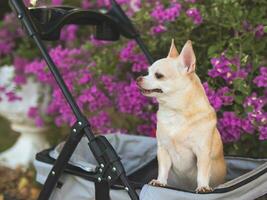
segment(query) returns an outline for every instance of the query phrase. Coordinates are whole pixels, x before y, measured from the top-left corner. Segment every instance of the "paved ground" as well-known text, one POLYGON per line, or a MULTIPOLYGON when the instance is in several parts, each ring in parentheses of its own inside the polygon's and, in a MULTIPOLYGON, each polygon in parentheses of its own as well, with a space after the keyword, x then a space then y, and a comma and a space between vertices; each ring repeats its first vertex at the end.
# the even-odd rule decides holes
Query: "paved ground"
POLYGON ((35 183, 34 179, 35 175, 33 169, 30 169, 26 171, 21 170, 23 169, 18 168, 15 170, 13 170, 3 167, 0 166, 0 200, 36 200, 38 196, 40 190, 40 186, 35 183))

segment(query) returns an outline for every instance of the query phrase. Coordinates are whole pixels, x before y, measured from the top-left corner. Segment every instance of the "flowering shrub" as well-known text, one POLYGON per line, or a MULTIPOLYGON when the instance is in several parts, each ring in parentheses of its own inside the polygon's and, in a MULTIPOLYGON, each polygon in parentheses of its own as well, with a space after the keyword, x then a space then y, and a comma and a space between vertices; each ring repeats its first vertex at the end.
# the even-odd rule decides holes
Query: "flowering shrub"
MULTIPOLYGON (((200 77, 208 97, 218 116, 218 126, 223 140, 226 144, 226 153, 237 154, 249 154, 253 155, 266 154, 267 141, 267 62, 266 58, 267 36, 266 20, 267 16, 267 3, 263 1, 256 2, 244 0, 240 1, 184 0, 153 0, 147 1, 133 0, 129 1, 121 0, 119 2, 136 25, 155 59, 166 57, 170 44, 171 38, 175 38, 176 43, 179 48, 190 38, 193 42, 197 58, 197 73, 200 77)), ((135 84, 136 77, 147 70, 148 63, 134 41, 123 40, 114 43, 95 40, 90 34, 90 30, 86 28, 80 29, 76 26, 70 24, 62 33, 60 42, 50 44, 50 53, 61 72, 69 88, 77 100, 79 106, 87 115, 90 121, 97 132, 112 132, 117 131, 154 136, 155 131, 157 102, 153 99, 149 99, 141 95, 135 84)), ((47 110, 46 116, 40 116, 46 120, 48 115, 59 126, 73 124, 75 120, 59 89, 55 83, 43 60, 33 51, 31 42, 18 40, 22 34, 20 29, 6 17, 0 29, 0 49, 0 58, 10 58, 0 63, 14 63, 17 73, 14 81, 19 85, 26 81, 25 76, 34 76, 39 81, 50 86, 52 98, 47 110), (9 31, 13 28, 17 33, 9 31)), ((86 8, 108 6, 110 2, 106 0, 90 1, 86 0, 78 1, 52 1, 53 4, 70 3, 86 8)), ((28 112, 30 116, 37 117, 38 112, 33 109, 28 112)))
POLYGON ((18 24, 14 24, 15 18, 13 14, 6 14, 3 21, 0 25, 1 29, 0 30, 0 62, 2 65, 6 63, 4 62, 11 62, 11 58, 10 55, 14 50, 16 47, 16 39, 17 39, 23 35, 22 30, 16 28, 18 24))

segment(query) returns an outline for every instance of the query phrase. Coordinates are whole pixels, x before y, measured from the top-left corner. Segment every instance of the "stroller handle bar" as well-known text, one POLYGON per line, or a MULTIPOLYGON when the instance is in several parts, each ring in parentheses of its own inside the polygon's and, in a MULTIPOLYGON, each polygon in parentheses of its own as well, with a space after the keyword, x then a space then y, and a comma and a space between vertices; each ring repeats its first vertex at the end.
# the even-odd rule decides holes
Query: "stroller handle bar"
POLYGON ((138 44, 148 60, 149 64, 153 64, 153 59, 150 53, 141 38, 139 33, 134 26, 131 21, 123 11, 120 7, 115 0, 111 0, 111 9, 107 10, 103 8, 99 10, 86 10, 78 8, 67 6, 38 7, 32 7, 27 9, 24 5, 23 7, 19 2, 10 3, 11 6, 20 18, 24 12, 23 16, 27 15, 27 19, 32 23, 27 22, 25 25, 34 27, 25 27, 31 37, 34 32, 38 32, 39 37, 43 40, 60 40, 60 33, 63 27, 68 24, 85 25, 90 25, 95 27, 94 31, 94 35, 96 39, 113 41, 119 40, 120 36, 121 35, 129 39, 135 39, 138 44))

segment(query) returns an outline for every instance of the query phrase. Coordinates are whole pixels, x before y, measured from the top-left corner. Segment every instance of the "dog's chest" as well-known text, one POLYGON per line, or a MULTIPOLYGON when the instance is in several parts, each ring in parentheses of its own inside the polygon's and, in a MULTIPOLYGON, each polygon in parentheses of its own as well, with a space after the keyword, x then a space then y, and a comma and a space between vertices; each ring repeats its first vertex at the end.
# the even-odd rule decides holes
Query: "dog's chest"
POLYGON ((178 132, 181 127, 182 129, 183 124, 185 124, 186 120, 184 116, 179 114, 173 113, 175 114, 162 111, 160 113, 160 110, 157 114, 157 119, 158 123, 157 125, 161 126, 157 128, 162 128, 169 131, 169 134, 174 134, 178 132))
POLYGON ((182 136, 183 134, 181 131, 186 123, 186 119, 181 115, 178 114, 172 115, 169 114, 164 112, 158 112, 157 117, 157 138, 160 142, 164 143, 168 143, 171 142, 171 139, 179 137, 179 135, 182 136))
POLYGON ((173 167, 176 172, 182 175, 185 171, 187 174, 194 173, 196 166, 196 159, 194 154, 192 150, 192 146, 194 142, 188 133, 184 132, 185 128, 184 124, 186 124, 186 120, 183 116, 179 115, 172 116, 167 118, 163 115, 158 115, 158 116, 157 139, 160 145, 167 150, 171 158, 173 167))

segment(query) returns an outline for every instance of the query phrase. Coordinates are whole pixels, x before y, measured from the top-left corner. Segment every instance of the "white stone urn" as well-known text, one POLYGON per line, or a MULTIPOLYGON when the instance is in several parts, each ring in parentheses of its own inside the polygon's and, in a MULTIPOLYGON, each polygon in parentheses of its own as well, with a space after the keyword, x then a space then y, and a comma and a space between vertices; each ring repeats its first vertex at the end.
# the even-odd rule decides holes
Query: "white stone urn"
MULTIPOLYGON (((21 133, 15 144, 9 149, 1 153, 0 154, 0 165, 7 166, 5 167, 15 168, 19 166, 26 168, 32 163, 35 157, 35 154, 43 149, 48 147, 48 143, 43 133, 49 128, 47 126, 41 127, 36 127, 34 120, 28 117, 28 111, 30 107, 37 107, 41 109, 39 110, 43 113, 49 102, 50 98, 49 89, 36 82, 32 79, 28 77, 27 83, 19 89, 15 89, 15 84, 12 83, 12 79, 14 75, 14 67, 10 66, 5 66, 0 68, 0 86, 4 86, 8 91, 15 91, 17 96, 23 99, 19 101, 9 102, 5 94, 0 94, 1 99, 0 104, 0 115, 10 121, 11 127, 15 132, 21 133), (41 97, 41 103, 39 102, 41 97)), ((1 129, 0 132, 1 135, 1 129)))

